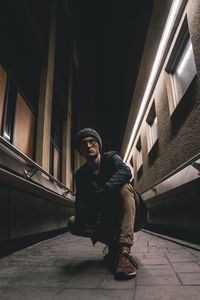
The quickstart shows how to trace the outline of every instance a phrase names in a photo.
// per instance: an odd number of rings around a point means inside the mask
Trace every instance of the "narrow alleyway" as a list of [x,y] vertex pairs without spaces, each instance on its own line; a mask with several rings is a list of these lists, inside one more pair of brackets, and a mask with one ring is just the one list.
[[133,248],[133,254],[139,265],[139,269],[136,278],[128,281],[118,282],[113,280],[113,276],[104,266],[102,260],[102,252],[104,245],[98,243],[94,248],[89,239],[85,239],[73,236],[68,233],[50,239],[0,259],[0,300],[7,300],[55,299],[80,300],[104,300],[113,299],[134,300],[179,299],[200,300],[200,251],[190,248],[150,234],[145,232],[138,232],[135,237],[135,245]]

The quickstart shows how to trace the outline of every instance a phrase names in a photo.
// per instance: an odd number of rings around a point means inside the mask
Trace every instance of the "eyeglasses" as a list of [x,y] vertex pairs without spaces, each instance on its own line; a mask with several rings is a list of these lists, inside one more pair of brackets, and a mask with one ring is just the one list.
[[88,139],[90,140],[81,141],[81,146],[87,147],[86,146],[88,145],[94,147],[97,142],[95,139]]

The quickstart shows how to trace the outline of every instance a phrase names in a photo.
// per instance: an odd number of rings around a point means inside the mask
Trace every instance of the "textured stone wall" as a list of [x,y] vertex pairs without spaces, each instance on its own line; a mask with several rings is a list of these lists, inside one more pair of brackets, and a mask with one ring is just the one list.
[[187,14],[189,30],[193,46],[195,59],[197,70],[197,75],[193,80],[178,106],[172,115],[170,117],[165,73],[164,69],[162,71],[156,85],[153,96],[155,100],[155,104],[158,121],[159,140],[148,155],[147,150],[147,142],[145,120],[144,120],[140,130],[141,134],[143,157],[143,167],[142,174],[136,177],[135,183],[137,188],[142,192],[148,189],[148,187],[153,186],[158,181],[198,153],[200,152],[200,77],[199,79],[200,71],[200,44],[199,40],[200,24],[199,20],[200,16],[200,1],[188,1]]

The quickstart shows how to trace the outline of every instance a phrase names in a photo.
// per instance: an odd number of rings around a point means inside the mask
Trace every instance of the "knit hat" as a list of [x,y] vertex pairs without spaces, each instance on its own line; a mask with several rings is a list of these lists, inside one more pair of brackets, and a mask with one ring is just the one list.
[[91,128],[85,128],[81,130],[80,130],[77,136],[77,141],[76,146],[79,152],[80,148],[80,146],[82,139],[83,139],[87,137],[94,137],[97,141],[99,145],[99,149],[101,153],[102,147],[102,141],[100,136],[97,131]]

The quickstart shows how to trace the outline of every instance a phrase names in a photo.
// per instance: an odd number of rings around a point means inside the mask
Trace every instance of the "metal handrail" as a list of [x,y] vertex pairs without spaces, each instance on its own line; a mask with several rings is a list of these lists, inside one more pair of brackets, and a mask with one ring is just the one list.
[[[24,171],[27,177],[27,178],[31,178],[37,171],[39,171],[46,175],[51,181],[55,182],[58,186],[63,188],[65,190],[65,194],[71,193],[73,196],[74,194],[74,192],[68,188],[61,182],[56,178],[50,174],[46,171],[40,166],[26,155],[16,148],[9,142],[1,136],[0,137],[0,142],[5,146],[11,150],[16,154],[26,161],[32,169],[33,170],[29,170],[25,168]],[[29,171],[33,171],[32,175],[31,173],[30,175]]]
[[181,165],[171,172],[165,176],[163,177],[154,184],[150,186],[142,192],[142,194],[153,188],[157,185],[164,181],[165,180],[169,178],[186,167],[190,165],[194,166],[193,165],[193,163],[200,158],[200,153],[197,154],[193,157],[189,159]]

